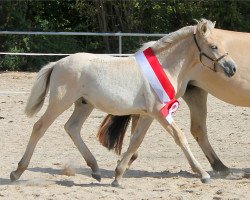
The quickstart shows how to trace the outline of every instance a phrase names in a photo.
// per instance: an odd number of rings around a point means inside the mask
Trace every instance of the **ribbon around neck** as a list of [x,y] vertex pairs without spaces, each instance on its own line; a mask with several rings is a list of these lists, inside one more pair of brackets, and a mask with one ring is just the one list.
[[179,107],[179,101],[175,98],[176,94],[175,90],[169,79],[163,69],[163,68],[158,59],[151,48],[150,47],[146,49],[146,50],[138,52],[135,55],[136,60],[145,76],[148,80],[151,86],[158,96],[161,103],[165,104],[165,106],[161,109],[161,113],[167,121],[171,124],[173,123],[172,113],[174,113]]

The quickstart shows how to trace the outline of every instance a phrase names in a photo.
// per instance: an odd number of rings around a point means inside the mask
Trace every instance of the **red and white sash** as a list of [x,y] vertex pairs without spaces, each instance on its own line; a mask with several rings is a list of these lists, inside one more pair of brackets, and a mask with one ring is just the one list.
[[148,48],[142,52],[137,52],[135,55],[136,60],[144,74],[148,80],[151,86],[154,90],[163,104],[167,104],[161,109],[162,116],[163,115],[171,125],[173,121],[172,114],[173,113],[177,110],[179,106],[179,102],[177,101],[175,97],[176,93],[174,88],[163,69],[163,68],[153,51],[150,47]]

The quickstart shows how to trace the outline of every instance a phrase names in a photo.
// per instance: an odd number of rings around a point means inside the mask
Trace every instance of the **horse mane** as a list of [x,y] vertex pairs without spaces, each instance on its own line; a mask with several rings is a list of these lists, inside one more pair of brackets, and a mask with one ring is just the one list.
[[204,24],[207,24],[208,32],[207,30],[205,35],[202,36],[207,37],[209,34],[214,28],[215,23],[214,23],[209,20],[203,19],[203,18],[200,20],[195,20],[197,23],[197,25],[193,26],[187,26],[180,29],[174,32],[172,32],[168,34],[160,39],[156,41],[152,41],[150,42],[144,43],[140,49],[141,50],[139,51],[144,50],[148,47],[150,47],[156,52],[158,52],[162,50],[167,48],[171,48],[177,42],[183,39],[191,34],[202,31],[202,28]]
[[139,50],[139,51],[143,51],[149,47],[153,46],[157,41],[148,41],[150,42],[143,43]]

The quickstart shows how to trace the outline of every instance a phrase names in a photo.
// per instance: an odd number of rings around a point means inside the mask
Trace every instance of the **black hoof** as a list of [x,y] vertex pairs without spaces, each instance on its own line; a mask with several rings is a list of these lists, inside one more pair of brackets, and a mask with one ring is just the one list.
[[10,178],[11,181],[15,181],[19,178],[15,175],[17,174],[13,171],[12,173],[11,171]]
[[101,175],[100,174],[96,174],[92,173],[92,177],[98,181],[99,182],[101,182]]
[[214,163],[211,164],[212,167],[214,171],[219,172],[225,172],[229,171],[229,168],[223,164],[220,160],[215,160]]
[[120,187],[120,183],[119,185],[118,181],[114,180],[111,184],[112,187]]
[[245,178],[249,179],[250,177],[250,172],[245,172],[243,178]]

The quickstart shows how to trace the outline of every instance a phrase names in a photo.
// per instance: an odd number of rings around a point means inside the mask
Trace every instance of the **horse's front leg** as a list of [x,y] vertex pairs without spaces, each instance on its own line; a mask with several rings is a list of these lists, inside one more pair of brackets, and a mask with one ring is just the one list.
[[183,98],[189,107],[190,111],[191,119],[191,132],[193,136],[196,140],[213,168],[213,170],[218,171],[225,171],[229,168],[225,166],[216,154],[211,145],[208,139],[206,122],[207,116],[207,92],[197,87],[193,86],[189,86]]
[[[131,140],[132,138],[132,137],[135,132],[139,118],[140,118],[140,115],[132,115],[132,119],[131,132]],[[138,151],[136,151],[132,156],[128,164],[128,168],[130,167],[133,162],[137,159],[138,155]]]
[[172,135],[177,145],[180,146],[186,157],[193,171],[198,173],[201,177],[201,181],[204,183],[205,183],[209,182],[210,178],[210,175],[204,170],[196,159],[191,151],[185,135],[174,122],[170,125],[162,115],[158,115],[157,119],[162,126]]
[[149,116],[140,116],[139,121],[138,119],[137,125],[130,141],[130,144],[127,151],[124,154],[122,159],[117,166],[115,172],[116,172],[115,176],[115,180],[112,182],[112,186],[116,186],[115,187],[119,186],[119,183],[124,173],[125,172],[132,157],[135,153],[139,147],[142,142],[145,135],[153,120],[153,118]]

